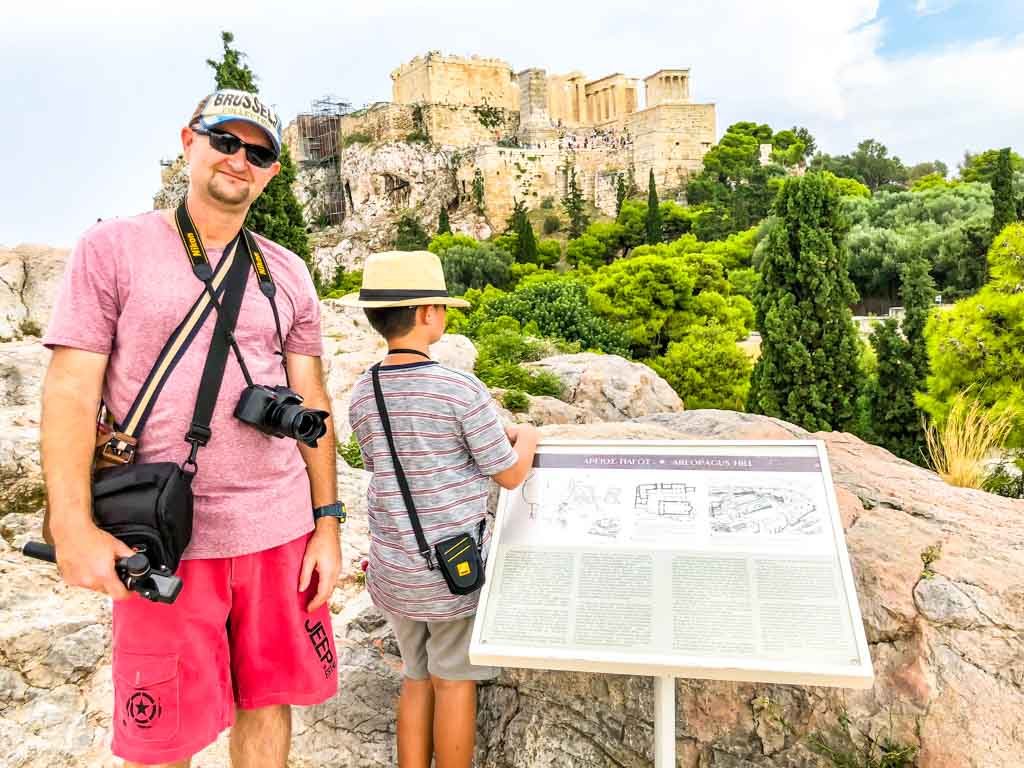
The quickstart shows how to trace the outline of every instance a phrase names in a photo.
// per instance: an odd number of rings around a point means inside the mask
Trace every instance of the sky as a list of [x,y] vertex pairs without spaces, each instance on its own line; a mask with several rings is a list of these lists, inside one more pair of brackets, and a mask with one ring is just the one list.
[[390,71],[428,50],[503,58],[516,71],[536,66],[557,74],[579,69],[592,79],[616,72],[642,78],[662,68],[690,67],[693,100],[716,103],[719,136],[734,121],[767,122],[776,130],[802,124],[811,130],[823,152],[846,154],[863,138],[876,138],[908,164],[938,159],[955,169],[964,152],[1011,145],[1024,153],[1024,0],[638,0],[541,2],[537,0],[374,0],[370,3],[309,0],[292,4],[232,0],[157,2],[146,0],[39,0],[17,3],[5,0],[0,5],[0,128],[6,178],[0,192],[0,246],[31,242],[68,247],[95,219],[129,215],[149,209],[160,182],[160,159],[172,159],[180,148],[179,131],[200,97],[213,90],[213,72],[204,61],[221,56],[220,30],[230,29],[259,79],[261,93],[287,121],[325,95],[357,105],[391,99]]

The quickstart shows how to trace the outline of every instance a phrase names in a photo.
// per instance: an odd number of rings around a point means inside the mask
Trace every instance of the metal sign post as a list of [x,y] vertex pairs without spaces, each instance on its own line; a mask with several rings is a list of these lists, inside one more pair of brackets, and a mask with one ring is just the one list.
[[674,768],[676,764],[675,745],[676,718],[675,703],[675,677],[658,676],[654,678],[654,746],[655,768]]

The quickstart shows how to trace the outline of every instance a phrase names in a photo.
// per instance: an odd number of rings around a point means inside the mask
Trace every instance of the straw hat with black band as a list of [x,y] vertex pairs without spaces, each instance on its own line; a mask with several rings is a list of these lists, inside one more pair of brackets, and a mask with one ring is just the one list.
[[344,296],[340,301],[345,306],[375,308],[440,305],[455,307],[469,307],[470,303],[464,299],[449,296],[440,259],[430,251],[389,251],[371,254],[364,264],[361,291]]

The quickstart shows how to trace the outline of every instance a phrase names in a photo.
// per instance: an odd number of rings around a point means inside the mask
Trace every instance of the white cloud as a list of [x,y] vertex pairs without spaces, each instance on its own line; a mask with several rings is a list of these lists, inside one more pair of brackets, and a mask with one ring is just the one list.
[[[845,153],[864,137],[878,138],[908,163],[940,158],[953,167],[967,147],[975,150],[1024,142],[1024,101],[1002,83],[1024,70],[1024,37],[972,42],[896,58],[881,54],[886,28],[877,0],[781,0],[769,4],[738,0],[597,0],[556,3],[545,0],[433,0],[379,0],[357,3],[310,0],[291,10],[239,0],[158,2],[153,0],[39,1],[0,9],[0,67],[19,76],[0,81],[0,103],[11,105],[20,119],[0,123],[0,145],[13,148],[4,170],[21,181],[16,198],[0,200],[0,243],[28,240],[69,243],[97,215],[127,214],[147,207],[158,183],[158,158],[175,152],[178,123],[212,82],[204,58],[218,55],[220,29],[231,29],[259,77],[263,91],[285,116],[294,114],[328,92],[358,104],[390,98],[390,71],[413,56],[432,49],[505,58],[516,71],[535,65],[557,73],[577,69],[594,78],[617,71],[641,78],[663,67],[691,66],[694,98],[717,103],[719,133],[737,120],[758,120],[779,128],[806,124],[826,152]],[[925,0],[924,11],[949,5],[949,0]]]
[[920,16],[927,16],[940,14],[952,8],[957,2],[957,0],[915,0],[914,11]]

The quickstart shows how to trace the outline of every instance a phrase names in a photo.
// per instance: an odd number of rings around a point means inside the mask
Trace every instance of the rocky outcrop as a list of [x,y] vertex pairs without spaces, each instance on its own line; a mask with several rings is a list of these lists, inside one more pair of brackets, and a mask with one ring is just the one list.
[[69,250],[37,245],[20,245],[12,249],[0,248],[0,342],[40,336],[48,322]]
[[[331,229],[333,242],[324,243],[314,251],[314,261],[322,275],[332,275],[337,265],[349,270],[360,269],[368,254],[391,248],[395,235],[395,225],[402,212],[409,211],[415,215],[428,235],[435,232],[441,206],[449,207],[452,229],[483,240],[492,233],[485,219],[474,211],[472,205],[458,205],[460,199],[469,199],[469,194],[456,179],[460,163],[469,162],[457,151],[427,143],[392,142],[388,143],[354,144],[344,149],[340,163],[341,185],[346,198],[346,213],[344,221]],[[311,216],[318,205],[317,196],[324,187],[321,168],[309,167],[300,170],[296,184]]]
[[683,404],[677,393],[665,381],[646,365],[629,361],[619,356],[590,353],[580,353],[550,357],[525,366],[534,370],[552,373],[563,383],[565,390],[562,400],[583,410],[583,422],[615,422],[654,414],[679,412],[683,410]]

